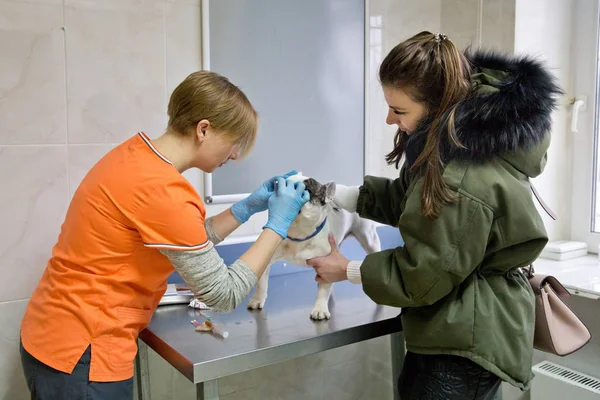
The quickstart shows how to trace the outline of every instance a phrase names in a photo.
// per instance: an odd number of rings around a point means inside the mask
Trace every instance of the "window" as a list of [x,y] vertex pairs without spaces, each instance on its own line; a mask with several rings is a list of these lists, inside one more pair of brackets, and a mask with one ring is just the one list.
[[594,142],[592,160],[593,158],[593,165],[592,194],[593,198],[591,212],[591,232],[596,234],[600,233],[600,146],[600,100],[600,70],[600,18],[598,18],[597,34],[595,35],[597,39],[595,55],[595,94],[594,92],[595,105],[592,116]]
[[572,203],[571,226],[571,239],[587,242],[591,252],[597,252],[600,241],[600,81],[600,42],[599,37],[600,19],[598,1],[577,1],[573,16],[573,31],[571,44],[572,58],[571,70],[572,82],[569,93],[573,101],[583,100],[582,108],[574,104],[571,111],[570,127],[575,128],[569,130],[572,143],[572,180],[571,195]]

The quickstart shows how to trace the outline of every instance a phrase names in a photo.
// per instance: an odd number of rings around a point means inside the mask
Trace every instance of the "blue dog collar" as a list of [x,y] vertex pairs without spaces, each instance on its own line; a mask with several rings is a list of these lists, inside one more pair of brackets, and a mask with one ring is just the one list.
[[304,238],[295,238],[288,236],[287,235],[287,239],[288,239],[295,242],[301,242],[306,241],[314,237],[319,233],[321,232],[325,225],[327,220],[327,216],[322,222],[316,229],[312,234]]

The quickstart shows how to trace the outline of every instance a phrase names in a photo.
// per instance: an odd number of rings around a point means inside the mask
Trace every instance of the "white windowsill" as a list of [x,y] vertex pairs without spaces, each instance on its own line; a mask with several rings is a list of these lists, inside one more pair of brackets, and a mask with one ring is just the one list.
[[597,254],[588,254],[588,255],[572,259],[561,261],[539,258],[533,263],[535,272],[544,275],[551,275],[557,278],[572,294],[593,299],[600,299],[600,262]]

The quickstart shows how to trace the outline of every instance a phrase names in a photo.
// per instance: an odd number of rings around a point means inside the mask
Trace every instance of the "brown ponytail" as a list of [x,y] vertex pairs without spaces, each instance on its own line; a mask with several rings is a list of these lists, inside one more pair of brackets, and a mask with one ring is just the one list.
[[[402,89],[415,101],[424,104],[433,122],[428,130],[424,149],[411,167],[423,172],[424,180],[421,202],[423,215],[434,219],[438,216],[442,205],[450,203],[455,200],[442,178],[444,167],[440,151],[441,135],[445,134],[450,144],[459,147],[463,147],[456,134],[454,124],[454,117],[457,104],[468,96],[471,90],[470,79],[470,66],[467,59],[445,35],[422,32],[396,46],[384,59],[379,70],[379,77],[382,85]],[[394,139],[394,148],[386,157],[386,162],[398,166],[404,153],[405,147],[403,132],[399,130]]]

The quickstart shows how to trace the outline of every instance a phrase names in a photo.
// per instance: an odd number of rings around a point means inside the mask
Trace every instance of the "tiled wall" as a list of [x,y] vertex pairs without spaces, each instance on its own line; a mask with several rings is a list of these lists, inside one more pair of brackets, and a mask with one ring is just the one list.
[[19,400],[28,398],[22,375],[18,353],[19,324],[30,296],[44,268],[73,192],[90,167],[113,146],[142,129],[152,136],[160,135],[165,124],[168,94],[188,73],[200,67],[200,0],[0,0],[0,183],[0,274],[0,400]]
[[[153,138],[161,133],[166,121],[165,109],[170,92],[188,73],[200,68],[200,0],[0,0],[0,180],[2,186],[0,202],[0,400],[19,400],[28,398],[21,371],[17,348],[20,322],[28,299],[43,270],[73,192],[89,168],[109,149],[142,129]],[[375,75],[379,61],[397,42],[421,30],[443,31],[460,45],[488,43],[512,49],[514,2],[499,0],[371,0],[371,67],[369,95],[370,133],[367,160],[370,173],[393,176],[398,173],[382,163],[382,156],[388,151],[394,130],[384,125],[386,109]],[[300,398],[381,399],[391,398],[389,345],[386,339],[379,339],[224,379],[220,383],[225,399],[269,398],[286,399]],[[192,394],[193,387],[180,374],[153,356],[152,368],[153,400],[182,398],[180,392]],[[185,175],[201,189],[201,173],[191,172]],[[242,234],[253,233],[255,227],[251,224],[241,229]],[[208,213],[216,212],[226,206],[212,206]],[[301,376],[308,384],[291,382]]]

